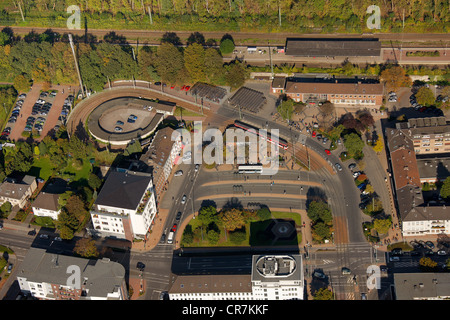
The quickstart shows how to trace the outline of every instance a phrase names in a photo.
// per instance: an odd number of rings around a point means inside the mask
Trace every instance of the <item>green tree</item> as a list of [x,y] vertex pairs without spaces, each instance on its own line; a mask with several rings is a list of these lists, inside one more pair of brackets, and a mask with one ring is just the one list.
[[88,184],[90,188],[94,190],[98,190],[100,187],[102,183],[102,181],[96,174],[92,173],[89,176],[88,180]]
[[430,106],[434,104],[435,102],[435,98],[433,93],[431,89],[426,87],[421,87],[416,94],[417,103],[421,105],[428,106]]
[[294,101],[291,99],[286,99],[288,100],[283,100],[277,108],[277,111],[284,120],[291,120],[294,110]]
[[189,75],[191,82],[194,83],[206,80],[205,67],[205,51],[202,45],[198,43],[194,43],[187,46],[184,52],[184,65]]
[[245,82],[247,76],[245,67],[243,63],[237,62],[233,63],[227,67],[227,70],[225,75],[226,83],[233,89],[235,89],[241,87]]
[[446,199],[450,198],[450,177],[447,177],[444,181],[441,187],[440,192],[440,196],[445,199]]
[[155,64],[158,75],[160,76],[162,81],[168,82],[171,84],[175,84],[178,78],[178,74],[184,65],[184,61],[182,53],[173,44],[165,42],[160,45],[157,50],[156,55]]
[[262,207],[257,211],[257,215],[261,221],[263,221],[267,220],[271,218],[271,212],[269,208],[267,207]]
[[229,238],[232,243],[236,245],[238,245],[245,241],[247,236],[246,231],[245,233],[245,228],[241,228],[243,229],[238,229],[234,231],[229,233]]
[[331,237],[331,230],[329,226],[322,222],[319,222],[315,224],[312,229],[312,235],[314,239],[315,240],[319,242],[323,242],[324,240],[332,238]]
[[228,38],[227,38],[222,41],[221,40],[220,47],[220,52],[223,54],[221,55],[226,55],[232,53],[235,47],[235,46],[232,40]]
[[202,225],[206,226],[210,224],[212,222],[216,222],[217,220],[217,211],[215,207],[213,206],[209,206],[205,207],[202,207],[199,211],[197,218],[202,224]]
[[215,84],[221,82],[224,77],[223,59],[215,48],[209,48],[205,50],[204,67],[206,75],[208,82]]
[[329,224],[332,222],[333,218],[330,210],[328,204],[322,201],[311,201],[311,202],[308,207],[307,212],[308,217],[315,223],[319,221],[325,222],[325,223]]
[[346,147],[347,151],[351,157],[355,157],[357,155],[362,155],[362,151],[364,147],[364,143],[358,134],[354,133],[351,133],[344,136],[344,146]]
[[208,242],[211,244],[217,244],[220,238],[220,234],[215,230],[209,230],[207,233]]

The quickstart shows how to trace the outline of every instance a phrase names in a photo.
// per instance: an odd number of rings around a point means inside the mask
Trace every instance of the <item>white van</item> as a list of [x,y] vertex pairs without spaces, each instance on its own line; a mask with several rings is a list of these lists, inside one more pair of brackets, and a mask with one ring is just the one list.
[[174,233],[175,232],[171,231],[168,236],[167,244],[168,242],[168,244],[172,244],[173,243]]

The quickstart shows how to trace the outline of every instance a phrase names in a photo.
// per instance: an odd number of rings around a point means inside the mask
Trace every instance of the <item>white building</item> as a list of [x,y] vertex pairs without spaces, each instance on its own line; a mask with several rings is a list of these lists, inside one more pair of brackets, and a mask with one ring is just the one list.
[[185,275],[177,276],[169,291],[169,298],[172,300],[283,300],[304,299],[304,281],[302,260],[300,255],[254,255],[252,259],[252,270],[251,275],[234,274],[218,275]]
[[113,169],[108,175],[106,180],[97,198],[91,211],[91,217],[94,229],[102,236],[119,238],[131,240],[134,238],[145,239],[147,234],[150,229],[157,211],[151,175],[147,173],[118,170]]
[[49,217],[53,219],[53,220],[57,220],[59,214],[61,210],[58,207],[58,202],[59,194],[55,194],[43,192],[41,192],[33,202],[32,205],[33,214],[36,216],[45,217]]
[[300,255],[276,255],[272,256],[253,256],[252,279],[252,285],[253,299],[258,300],[287,300],[298,299],[303,300],[304,292],[304,280],[303,275],[302,260]]
[[[30,295],[35,298],[46,300],[124,300],[128,299],[125,278],[125,269],[121,264],[106,259],[92,260],[70,256],[66,256],[47,252],[43,249],[31,247],[23,261],[18,268],[17,273],[17,279],[20,289],[23,294]],[[69,267],[73,270],[78,270],[79,274],[75,271],[71,271],[77,278],[69,279],[71,275],[68,271]]]

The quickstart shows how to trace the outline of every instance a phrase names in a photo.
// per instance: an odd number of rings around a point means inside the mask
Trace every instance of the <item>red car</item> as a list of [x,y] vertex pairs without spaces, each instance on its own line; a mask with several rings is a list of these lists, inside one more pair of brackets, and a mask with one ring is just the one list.
[[185,91],[189,91],[190,90],[190,86],[186,86],[185,89]]
[[177,228],[177,224],[174,224],[171,230],[171,231],[175,232]]
[[176,87],[174,86],[169,87],[172,89],[173,89]]
[[312,137],[316,137],[316,132],[314,130],[312,133]]
[[184,91],[186,87],[184,84],[181,88],[182,91]]
[[328,155],[332,154],[331,153],[329,149],[325,149],[326,154]]

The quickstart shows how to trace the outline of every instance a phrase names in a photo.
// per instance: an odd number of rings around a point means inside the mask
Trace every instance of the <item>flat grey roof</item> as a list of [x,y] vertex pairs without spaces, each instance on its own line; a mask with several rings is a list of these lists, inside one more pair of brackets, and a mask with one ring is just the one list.
[[429,298],[444,297],[450,296],[450,273],[428,273],[424,272],[422,273],[394,273],[394,279],[396,298],[398,300],[408,300]]
[[296,280],[300,281],[303,279],[302,266],[302,260],[300,255],[283,255],[254,255],[252,258],[252,281],[271,282],[275,280],[285,280],[292,281]]
[[374,38],[313,38],[287,38],[286,43],[286,55],[301,56],[313,56],[317,57],[334,56],[380,56],[381,48],[381,42]]
[[109,293],[116,292],[117,288],[123,285],[125,277],[125,269],[121,264],[108,260],[110,259],[98,260],[88,259],[51,253],[47,253],[45,249],[35,248],[31,247],[20,266],[16,277],[25,277],[27,281],[66,285],[68,277],[67,270],[68,266],[75,265],[79,267],[81,271],[81,279],[87,279],[85,282],[85,288],[88,292],[88,296],[99,296],[104,297]]

